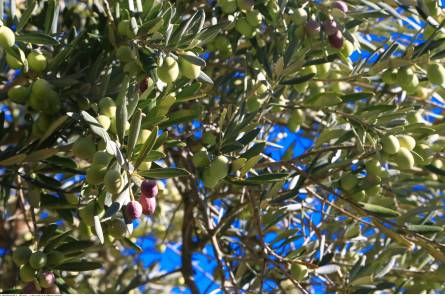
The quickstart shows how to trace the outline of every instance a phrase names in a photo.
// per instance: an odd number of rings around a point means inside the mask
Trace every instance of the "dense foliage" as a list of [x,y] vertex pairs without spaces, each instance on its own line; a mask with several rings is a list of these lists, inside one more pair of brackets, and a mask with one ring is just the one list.
[[[169,292],[176,288],[191,292],[377,292],[444,292],[445,244],[443,210],[445,126],[443,120],[445,72],[442,62],[445,55],[445,15],[436,0],[358,0],[334,1],[274,0],[163,1],[159,0],[39,1],[0,1],[3,22],[0,28],[1,68],[0,101],[0,248],[0,288],[3,292],[52,293]],[[172,263],[169,270],[160,267],[162,256],[145,265],[140,255],[147,239],[163,254],[168,243],[179,244],[180,262]],[[204,272],[211,282],[209,290],[202,287],[196,275]],[[202,266],[196,256],[206,256],[212,265]]]

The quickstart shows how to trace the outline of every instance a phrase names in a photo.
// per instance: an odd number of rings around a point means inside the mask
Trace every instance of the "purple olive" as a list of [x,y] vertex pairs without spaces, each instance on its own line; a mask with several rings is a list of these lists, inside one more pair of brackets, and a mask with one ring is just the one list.
[[45,271],[47,272],[42,272],[39,277],[39,282],[41,287],[44,288],[49,288],[55,285],[56,281],[56,279],[54,273],[49,271]]
[[48,288],[43,289],[43,293],[48,294],[60,294],[60,290],[57,285],[54,285]]
[[144,215],[148,215],[149,216],[154,214],[156,207],[156,199],[152,197],[149,197],[142,195],[139,200],[139,202],[142,206],[142,211]]
[[314,19],[313,18],[309,18],[306,24],[306,31],[308,34],[309,35],[314,35],[320,32],[320,26],[318,22]]
[[137,201],[131,201],[126,205],[125,210],[125,218],[127,222],[127,223],[131,223],[132,221],[141,217],[142,213],[142,208],[141,204]]
[[340,10],[345,13],[349,12],[348,11],[348,7],[346,3],[342,1],[336,1],[332,4],[332,8],[336,8]]
[[38,290],[34,283],[35,282],[30,282],[22,289],[21,293],[26,294],[40,294],[41,292],[42,291]]
[[158,189],[157,182],[152,180],[144,180],[141,185],[141,191],[144,196],[149,197],[155,197],[158,193]]
[[324,30],[328,36],[336,34],[338,30],[339,30],[338,25],[336,21],[332,19],[328,19],[323,22],[323,26]]
[[341,31],[337,31],[335,34],[328,36],[329,43],[330,43],[333,48],[337,49],[341,49],[343,45],[344,41],[343,35],[342,35]]
[[143,93],[148,87],[148,83],[147,78],[144,78],[139,84],[139,89],[140,93]]

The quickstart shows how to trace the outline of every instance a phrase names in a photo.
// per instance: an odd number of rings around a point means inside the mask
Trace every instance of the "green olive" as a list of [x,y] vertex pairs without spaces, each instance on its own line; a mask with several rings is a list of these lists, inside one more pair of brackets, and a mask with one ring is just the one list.
[[365,163],[366,170],[368,175],[373,176],[381,176],[382,172],[382,169],[380,161],[377,159],[371,159]]
[[4,25],[1,25],[0,28],[0,46],[6,49],[12,47],[15,43],[15,35],[13,31],[8,27]]
[[104,180],[105,189],[110,193],[115,194],[119,193],[122,189],[124,185],[124,181],[119,171],[113,170],[108,170],[105,175]]
[[97,120],[102,127],[106,130],[108,130],[109,129],[111,124],[111,120],[108,116],[104,115],[98,115]]
[[255,28],[260,26],[263,20],[263,15],[257,10],[253,10],[246,13],[246,17],[247,21],[251,26]]
[[93,155],[96,151],[96,146],[93,140],[89,137],[79,137],[81,138],[77,139],[72,148],[73,153],[76,157],[87,160],[91,159]]
[[87,205],[84,206],[79,209],[79,216],[84,223],[88,226],[93,226],[94,224],[94,219],[96,208],[95,202],[94,201],[90,201]]
[[207,166],[210,162],[208,153],[206,149],[205,148],[201,148],[201,150],[193,155],[192,161],[194,165],[198,168]]
[[48,266],[55,266],[59,265],[64,261],[64,257],[65,257],[63,253],[55,250],[51,250],[47,255]]
[[300,8],[296,9],[293,15],[293,19],[294,21],[297,25],[301,25],[305,23],[306,23],[308,16],[307,11],[303,8]]
[[202,139],[202,141],[205,145],[212,146],[216,144],[217,138],[215,134],[213,132],[209,131],[205,131],[203,134]]
[[397,153],[393,156],[393,160],[401,170],[409,170],[413,168],[414,166],[415,161],[411,151],[404,147],[401,147]]
[[291,274],[294,280],[298,281],[299,282],[303,281],[307,276],[308,272],[308,270],[307,266],[301,264],[295,263],[293,263],[291,267]]
[[352,174],[347,174],[340,178],[340,185],[343,190],[348,191],[352,190],[358,183],[358,180],[356,176]]
[[86,179],[89,184],[94,185],[98,185],[103,183],[104,179],[104,177],[107,171],[106,166],[104,166],[100,164],[94,164],[88,168],[86,172]]
[[99,102],[99,110],[101,115],[104,115],[110,118],[115,118],[116,114],[116,103],[109,97],[103,97]]
[[32,252],[28,246],[20,246],[13,252],[12,256],[14,263],[18,266],[20,266],[27,263]]
[[236,21],[235,28],[241,35],[242,35],[248,38],[254,37],[253,36],[255,32],[254,28],[250,25],[245,17],[241,17]]
[[12,55],[8,53],[6,53],[6,61],[10,68],[15,69],[19,69],[23,67],[23,62],[18,59]]
[[[201,67],[192,63],[185,58],[180,56],[179,61],[179,67],[181,74],[190,79],[194,79],[198,78],[201,72]],[[186,51],[186,55],[191,56],[197,56],[192,52],[188,51],[187,53]]]
[[152,163],[149,161],[145,161],[141,163],[138,169],[138,170],[144,172],[142,171],[146,171],[150,170],[151,166]]
[[407,135],[397,135],[397,138],[401,147],[403,147],[411,151],[415,148],[416,144],[416,143],[415,139],[411,136]]
[[126,63],[132,61],[135,57],[130,47],[125,45],[121,45],[116,51],[116,56],[121,62]]
[[218,3],[221,8],[222,11],[227,14],[230,14],[236,11],[237,7],[237,5],[236,0],[218,0]]
[[174,58],[169,56],[164,59],[164,60],[162,64],[157,68],[157,72],[159,79],[165,83],[171,83],[175,81],[178,78],[179,74],[179,68],[178,64]]
[[109,163],[111,159],[111,155],[104,151],[98,151],[94,153],[93,158],[93,164],[105,167],[108,166]]
[[27,101],[31,93],[31,87],[27,86],[19,85],[13,85],[8,91],[8,96],[14,103],[21,104],[25,104]]
[[386,136],[381,140],[382,148],[384,152],[390,155],[396,154],[400,149],[400,144],[397,138],[393,135],[389,135],[387,136]]
[[249,11],[253,9],[254,5],[254,1],[252,0],[236,0],[238,8],[241,10],[245,11]]
[[428,65],[427,70],[427,75],[428,79],[431,83],[441,85],[445,83],[445,69],[442,65],[437,63],[433,63],[433,64]]
[[21,280],[26,283],[28,282],[32,282],[36,277],[36,271],[28,264],[26,264],[22,266],[19,271],[19,275]]
[[344,39],[343,41],[343,45],[340,50],[340,53],[344,55],[346,57],[350,57],[355,50],[355,48],[354,44],[349,41],[350,40]]
[[42,72],[46,69],[47,65],[47,60],[45,56],[41,53],[37,51],[33,51],[29,53],[27,57],[29,68],[33,71],[38,73]]
[[40,251],[35,251],[37,252],[32,253],[29,258],[29,265],[36,270],[43,268],[47,263],[47,255],[44,253]]
[[255,96],[251,96],[253,97],[249,97],[246,101],[246,108],[248,112],[254,112],[258,111],[261,107],[264,101]]

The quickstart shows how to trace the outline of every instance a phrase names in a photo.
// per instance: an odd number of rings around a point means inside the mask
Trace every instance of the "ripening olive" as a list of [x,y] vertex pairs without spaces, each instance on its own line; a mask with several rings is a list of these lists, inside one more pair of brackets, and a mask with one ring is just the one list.
[[99,105],[100,114],[104,115],[110,118],[114,118],[116,115],[116,107],[117,109],[115,102],[109,97],[105,97],[100,100]]
[[427,70],[427,76],[429,80],[431,83],[441,85],[445,83],[445,69],[442,65],[437,63],[433,63],[433,64],[428,65]]
[[32,252],[28,246],[20,246],[13,252],[12,257],[12,258],[14,262],[17,266],[20,266],[27,263]]
[[29,68],[33,71],[38,73],[42,72],[46,69],[47,65],[47,60],[45,56],[41,52],[35,51],[33,51],[29,53],[27,57],[28,63]]
[[319,24],[313,16],[312,16],[307,20],[306,24],[305,29],[308,36],[315,36],[320,33],[320,26]]
[[15,43],[15,35],[13,31],[8,27],[4,25],[1,25],[0,28],[0,46],[6,49],[12,47]]
[[[201,72],[201,67],[192,63],[185,58],[180,56],[179,61],[179,67],[181,74],[190,79],[194,79],[198,78]],[[185,53],[187,54],[185,55],[192,56],[196,56],[193,52],[189,51]]]
[[386,153],[390,155],[396,154],[399,150],[400,148],[400,144],[397,138],[393,135],[386,135],[381,141],[382,146],[382,150]]
[[332,8],[337,9],[338,9],[344,13],[347,13],[348,12],[348,8],[347,4],[343,1],[336,1],[332,4]]
[[413,168],[414,166],[415,161],[413,156],[411,152],[406,148],[405,147],[401,147],[397,153],[393,156],[393,160],[401,170],[409,170]]
[[75,156],[82,159],[87,159],[85,160],[91,159],[93,155],[96,151],[96,147],[94,141],[89,137],[81,137],[76,140],[76,141],[72,147],[72,151]]
[[49,271],[44,271],[46,272],[42,272],[39,276],[39,283],[42,288],[48,288],[52,287],[56,282],[55,274]]
[[29,97],[31,93],[31,87],[27,86],[19,85],[13,85],[8,91],[8,96],[14,103],[21,104],[25,104]]
[[35,279],[36,275],[36,271],[28,264],[26,264],[22,266],[19,271],[19,275],[21,280],[26,283],[28,282],[32,282]]
[[328,36],[328,40],[331,46],[336,49],[342,49],[344,44],[344,38],[342,32],[339,30],[333,34]]
[[14,56],[8,53],[6,53],[6,61],[10,68],[15,69],[19,69],[23,67],[23,62],[18,59]]
[[340,180],[340,185],[343,190],[348,191],[352,190],[358,183],[358,180],[356,176],[352,174],[347,174],[343,176],[342,176]]
[[37,252],[32,253],[29,258],[29,265],[33,268],[37,270],[44,267],[47,263],[47,255],[44,253],[40,251],[35,251]]
[[179,74],[179,68],[178,64],[174,58],[169,56],[164,59],[164,60],[162,64],[157,68],[157,72],[159,79],[165,83],[171,83],[175,81],[178,78]]
[[105,189],[110,193],[115,194],[119,193],[122,189],[124,185],[124,181],[119,171],[115,170],[110,170],[105,174],[104,181]]
[[401,147],[403,147],[411,151],[415,148],[416,144],[416,143],[415,139],[411,136],[407,135],[397,135],[397,138]]

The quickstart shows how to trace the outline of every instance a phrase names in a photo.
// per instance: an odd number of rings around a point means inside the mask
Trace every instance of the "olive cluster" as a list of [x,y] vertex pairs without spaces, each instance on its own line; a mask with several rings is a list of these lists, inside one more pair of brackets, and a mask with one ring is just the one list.
[[[33,126],[33,135],[39,136],[46,132],[53,119],[53,115],[60,110],[61,104],[59,94],[53,85],[43,78],[41,78],[47,68],[48,62],[46,56],[38,49],[31,49],[25,58],[22,51],[10,50],[6,51],[6,61],[10,69],[20,70],[27,73],[23,78],[15,81],[8,89],[8,98],[14,103],[28,106],[34,110],[39,112],[38,116]],[[0,23],[0,46],[5,49],[12,49],[15,45],[15,34],[11,29]]]
[[60,293],[59,289],[56,284],[56,279],[55,274],[50,270],[55,266],[60,265],[64,260],[64,254],[55,250],[50,251],[46,253],[42,251],[33,251],[27,246],[19,246],[13,253],[12,257],[15,264],[20,267],[19,272],[20,279],[27,284],[23,289],[23,293],[37,293],[56,294]]

